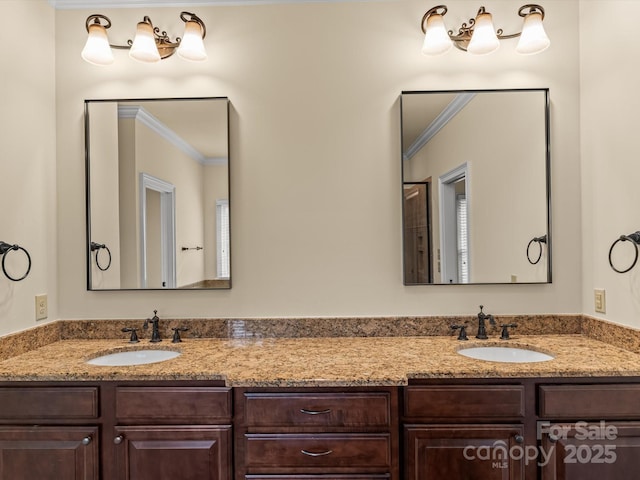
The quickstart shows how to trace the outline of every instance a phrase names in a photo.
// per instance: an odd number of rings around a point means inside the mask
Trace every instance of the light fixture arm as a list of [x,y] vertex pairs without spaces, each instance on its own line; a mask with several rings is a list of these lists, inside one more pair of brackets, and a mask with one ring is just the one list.
[[[447,32],[454,46],[462,51],[466,51],[474,31],[476,19],[471,17],[468,22],[464,22],[459,28],[457,34],[452,30],[448,30]],[[428,18],[433,15],[439,15],[444,16],[448,10],[446,5],[438,5],[428,10],[422,18],[421,23],[422,32],[426,34],[426,26]],[[532,13],[536,13],[540,14],[542,19],[544,19],[545,12],[543,7],[537,4],[526,4],[519,8],[518,13],[519,16],[525,18]],[[505,34],[502,29],[496,29],[496,36],[499,40],[512,39],[522,36],[522,31],[511,34]],[[478,10],[476,18],[481,15],[487,13],[485,7],[481,6]]]
[[196,14],[189,12],[183,11],[180,15],[181,20],[186,23],[190,21],[196,22],[202,29],[202,38],[204,39],[206,36],[206,26],[203,21],[203,20],[199,18]]

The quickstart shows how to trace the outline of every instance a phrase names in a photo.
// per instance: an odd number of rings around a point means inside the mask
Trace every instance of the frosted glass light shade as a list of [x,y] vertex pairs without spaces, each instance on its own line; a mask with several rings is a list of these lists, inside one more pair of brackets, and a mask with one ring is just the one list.
[[425,55],[434,56],[441,55],[449,51],[453,45],[453,44],[447,32],[442,15],[436,14],[432,14],[427,19],[426,26],[426,30],[424,42],[422,49],[422,53]]
[[88,37],[85,45],[81,53],[82,58],[89,63],[96,65],[103,66],[112,64],[114,60],[113,54],[109,43],[105,27],[99,24],[91,24],[89,27]]
[[525,18],[521,35],[518,43],[516,47],[516,51],[521,54],[527,55],[539,53],[547,49],[550,45],[550,41],[544,29],[541,12],[534,12],[527,15]]
[[203,61],[207,59],[207,56],[203,41],[203,34],[201,25],[194,21],[187,21],[185,24],[185,31],[177,51],[178,56],[186,60],[195,61]]
[[160,61],[161,58],[156,44],[152,26],[145,22],[139,22],[137,26],[136,34],[133,43],[129,52],[130,57],[141,62],[148,63],[154,63]]
[[468,53],[476,55],[484,55],[492,53],[499,48],[500,44],[499,40],[497,37],[490,13],[481,13],[476,18],[472,36],[467,49]]

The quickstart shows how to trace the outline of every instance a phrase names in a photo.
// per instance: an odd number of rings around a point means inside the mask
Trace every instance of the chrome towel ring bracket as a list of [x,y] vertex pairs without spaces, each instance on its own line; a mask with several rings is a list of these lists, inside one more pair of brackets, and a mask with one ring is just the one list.
[[[539,237],[535,237],[529,241],[526,252],[528,261],[533,265],[537,264],[540,260],[543,252],[543,248],[542,243],[547,244],[547,234]],[[530,252],[531,245],[535,243],[538,243],[539,251],[536,260],[532,260]]]
[[[25,248],[15,244],[12,245],[0,240],[0,255],[2,255],[2,270],[5,275],[8,279],[16,282],[25,279],[28,275],[30,271],[32,262],[31,263],[31,258],[28,252]],[[25,254],[27,258],[28,264],[26,271],[21,277],[17,278],[12,276],[7,272],[6,265],[6,259],[10,251],[21,251]]]
[[[640,230],[635,232],[627,235],[622,235],[617,239],[613,243],[610,248],[609,253],[609,263],[611,267],[615,272],[620,273],[625,273],[631,270],[636,264],[638,260],[639,254],[638,244],[640,243]],[[634,259],[631,265],[627,268],[623,270],[616,268],[613,264],[612,257],[612,253],[617,244],[626,241],[630,241],[634,247],[635,253]]]
[[[95,261],[97,266],[101,271],[105,271],[109,269],[111,265],[112,260],[111,253],[108,247],[104,244],[100,244],[95,242],[91,242],[90,246],[91,252],[96,252]],[[99,258],[100,250],[104,249],[107,253],[108,258],[107,261],[106,266],[101,265]]]

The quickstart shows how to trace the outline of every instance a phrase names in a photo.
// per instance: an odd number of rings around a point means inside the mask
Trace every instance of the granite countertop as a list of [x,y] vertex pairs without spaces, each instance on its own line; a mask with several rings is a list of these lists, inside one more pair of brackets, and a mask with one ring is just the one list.
[[[145,340],[137,344],[130,344],[122,340],[60,340],[0,362],[0,381],[61,381],[144,380],[222,380],[230,386],[363,386],[406,385],[411,378],[466,378],[640,376],[640,355],[582,335],[513,335],[511,340],[503,341],[498,339],[458,341],[453,336],[393,337],[275,338],[253,339],[188,339],[178,345],[167,341],[154,345]],[[535,363],[500,363],[470,359],[457,353],[458,349],[478,345],[524,347],[554,355],[554,360]],[[165,349],[181,351],[180,357],[163,362],[138,366],[110,367],[88,365],[85,361],[104,354],[132,349]]]

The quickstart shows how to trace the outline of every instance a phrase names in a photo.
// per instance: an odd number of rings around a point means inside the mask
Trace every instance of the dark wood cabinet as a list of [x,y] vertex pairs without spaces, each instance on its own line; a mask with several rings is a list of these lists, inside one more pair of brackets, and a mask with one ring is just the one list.
[[379,479],[399,480],[399,433],[397,411],[397,388],[366,389],[350,388],[346,389],[237,389],[235,393],[236,435],[235,480],[258,479],[370,480]]
[[231,476],[231,426],[217,426],[195,425],[193,426],[140,426],[118,427],[114,428],[114,440],[117,444],[115,450],[115,460],[118,479],[157,480],[161,478],[187,480],[229,480]]
[[541,441],[540,448],[545,455],[541,455],[541,480],[616,480],[637,478],[640,471],[640,422],[610,422],[595,422],[554,423],[549,426],[546,421],[541,428]]
[[523,457],[512,452],[525,451],[525,387],[516,383],[512,385],[432,384],[427,386],[409,386],[404,389],[404,401],[403,416],[405,472],[403,477],[407,480],[447,480],[454,478],[469,480],[520,480],[526,478]]
[[405,443],[407,463],[405,478],[409,480],[448,480],[452,478],[470,480],[517,480],[525,478],[522,458],[516,458],[508,453],[523,444],[524,434],[523,425],[472,425],[456,424],[435,426],[415,425],[405,425]]
[[37,479],[68,480],[99,480],[99,436],[97,427],[45,426],[0,426],[0,480]]
[[538,428],[542,461],[540,466],[541,480],[614,480],[636,478],[640,469],[640,385],[631,383],[584,384],[562,384],[540,385],[539,390],[539,417]]
[[232,414],[231,389],[223,387],[169,385],[165,386],[117,385],[114,392],[114,411],[116,424],[113,428],[113,450],[115,479],[156,480],[160,478],[187,480],[232,480]]

